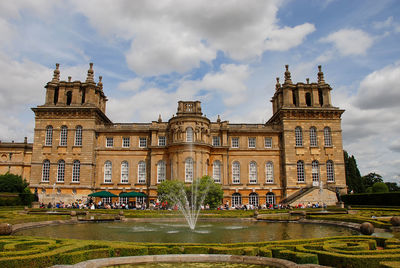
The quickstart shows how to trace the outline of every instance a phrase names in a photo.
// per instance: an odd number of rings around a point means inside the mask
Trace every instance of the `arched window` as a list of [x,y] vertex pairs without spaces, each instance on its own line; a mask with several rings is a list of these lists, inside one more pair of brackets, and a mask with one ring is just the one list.
[[106,161],[104,165],[104,183],[111,183],[112,181],[112,165],[111,161]]
[[79,182],[80,180],[80,161],[78,160],[74,160],[73,164],[72,175],[72,182]]
[[333,161],[329,160],[328,160],[326,164],[327,174],[327,182],[334,182],[335,178],[334,180],[334,165]]
[[67,136],[68,130],[67,126],[63,126],[61,127],[60,136],[60,146],[67,146]]
[[185,162],[185,182],[192,182],[193,180],[193,159],[191,158],[187,158]]
[[77,146],[82,146],[82,126],[77,126],[75,132],[75,140],[74,145]]
[[158,162],[157,167],[157,182],[160,183],[164,181],[165,181],[166,177],[166,165],[165,161],[162,160]]
[[317,137],[317,131],[315,127],[311,127],[310,130],[310,146],[312,147],[316,147],[318,146]]
[[57,182],[64,182],[65,172],[65,162],[64,160],[60,160],[58,161],[57,170]]
[[128,183],[129,181],[129,165],[127,161],[123,161],[121,164],[121,183]]
[[273,183],[274,181],[273,167],[273,163],[271,162],[267,162],[265,168],[266,179],[266,183]]
[[138,183],[146,183],[146,163],[144,161],[140,161],[138,165]]
[[297,164],[297,181],[301,183],[301,182],[305,182],[304,167],[304,162],[302,161],[298,161]]
[[306,104],[308,107],[312,106],[312,104],[311,93],[308,92],[305,94]]
[[242,205],[242,201],[241,194],[239,193],[233,193],[232,196],[232,201],[231,199],[232,207],[240,206]]
[[276,201],[275,200],[275,194],[271,192],[269,192],[268,194],[267,192],[266,199],[266,203],[271,205],[275,205]]
[[45,143],[46,146],[50,146],[52,145],[53,131],[53,127],[51,126],[47,126],[46,128]]
[[186,142],[193,142],[193,129],[190,127],[189,126],[186,130]]
[[70,105],[72,101],[72,93],[73,92],[69,91],[66,93],[67,98],[66,103],[68,105]]
[[318,161],[314,160],[313,162],[312,160],[312,178],[313,182],[319,182],[319,165]]
[[240,182],[240,163],[236,161],[234,163],[233,161],[232,168],[232,183],[235,184],[239,184]]
[[50,162],[49,160],[45,160],[42,165],[42,182],[49,182],[50,172]]
[[302,131],[301,127],[296,127],[295,130],[295,143],[296,147],[300,147],[303,146],[303,138]]
[[249,183],[257,183],[257,166],[256,162],[252,161],[251,163],[250,161],[249,168]]
[[220,161],[217,160],[213,162],[213,178],[215,183],[220,183],[221,181],[221,165]]
[[254,206],[257,207],[258,207],[259,201],[258,194],[254,192],[252,192],[251,194],[250,192],[249,199],[249,204]]
[[329,127],[325,127],[324,130],[324,144],[327,148],[328,147],[332,146],[332,142],[331,129]]

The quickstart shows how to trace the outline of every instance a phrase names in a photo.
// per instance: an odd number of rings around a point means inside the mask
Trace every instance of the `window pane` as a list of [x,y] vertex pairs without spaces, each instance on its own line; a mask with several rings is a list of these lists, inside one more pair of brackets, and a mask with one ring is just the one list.
[[110,161],[106,161],[104,167],[104,182],[107,183],[111,183],[112,181],[112,163]]
[[49,182],[50,170],[50,162],[49,160],[45,160],[43,163],[42,170],[42,181],[45,182]]
[[58,163],[57,174],[57,182],[64,182],[65,172],[65,162],[64,160],[60,160]]
[[302,161],[298,161],[297,164],[297,174],[298,182],[303,182],[305,181],[304,172],[304,163]]
[[68,131],[66,126],[62,126],[61,128],[60,137],[60,146],[67,146],[67,133]]
[[265,140],[265,148],[272,148],[272,138],[266,137]]
[[232,207],[241,206],[242,203],[241,196],[239,193],[235,193],[233,194],[232,195]]
[[121,164],[121,183],[128,183],[129,179],[129,165],[127,161],[123,161]]
[[47,146],[51,146],[52,144],[53,131],[53,127],[51,126],[47,126],[46,131],[45,145]]
[[255,162],[251,162],[249,166],[249,182],[252,183],[257,183],[257,166]]
[[324,140],[325,146],[332,146],[332,142],[331,131],[329,127],[325,127],[324,130]]
[[106,147],[113,147],[113,138],[111,137],[107,137],[106,140]]
[[164,136],[160,136],[158,140],[158,145],[161,146],[166,146],[166,137]]
[[312,164],[312,178],[313,182],[319,182],[319,166],[318,161],[313,161]]
[[164,181],[165,181],[166,175],[166,165],[164,161],[159,161],[157,165],[157,182],[160,183]]
[[76,160],[73,163],[72,181],[73,182],[79,182],[80,180],[80,161]]
[[193,142],[193,129],[190,127],[188,127],[186,131],[186,141],[189,142]]
[[326,166],[327,168],[327,181],[330,182],[334,182],[334,166],[332,161],[328,161]]
[[303,146],[303,144],[302,129],[300,127],[296,127],[295,130],[295,142],[296,146],[300,146],[299,147]]
[[139,138],[139,147],[142,148],[146,148],[147,146],[147,138],[143,137]]
[[240,166],[239,162],[234,162],[232,165],[232,181],[235,185],[236,184],[240,183]]
[[193,160],[190,158],[188,158],[185,163],[185,182],[192,182],[193,180]]
[[75,141],[74,145],[77,146],[82,146],[82,128],[81,126],[77,126],[75,132]]
[[128,137],[123,137],[123,141],[122,146],[126,148],[130,147],[130,138]]
[[239,148],[239,138],[236,137],[231,139],[232,142],[231,147],[234,148]]
[[248,147],[251,148],[255,148],[256,146],[256,138],[252,137],[253,138],[248,138]]
[[214,161],[213,166],[213,178],[216,183],[220,183],[221,181],[221,168],[220,161]]
[[213,136],[212,145],[215,146],[221,146],[220,141],[220,137],[218,136]]
[[311,127],[310,130],[310,146],[312,147],[316,147],[318,145],[317,140],[317,132],[315,127]]
[[138,167],[138,183],[146,183],[146,163],[144,161],[140,161],[142,162],[139,162]]
[[268,162],[266,165],[266,183],[272,183],[274,182],[273,171],[273,164],[272,162]]

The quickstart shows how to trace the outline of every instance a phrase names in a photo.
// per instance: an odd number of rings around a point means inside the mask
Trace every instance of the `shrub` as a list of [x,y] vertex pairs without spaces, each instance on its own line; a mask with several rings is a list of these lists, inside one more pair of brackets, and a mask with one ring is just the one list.
[[388,187],[385,183],[381,182],[377,182],[373,184],[372,188],[372,192],[375,193],[384,193],[389,192],[389,188]]
[[342,198],[346,205],[362,205],[385,206],[400,206],[400,192],[389,192],[385,193],[373,193],[355,194],[343,195]]

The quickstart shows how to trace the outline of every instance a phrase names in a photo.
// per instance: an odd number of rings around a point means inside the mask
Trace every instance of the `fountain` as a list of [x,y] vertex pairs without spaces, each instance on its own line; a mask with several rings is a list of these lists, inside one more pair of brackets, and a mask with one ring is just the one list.
[[172,205],[176,205],[178,209],[183,215],[190,229],[194,231],[197,221],[198,217],[209,189],[209,183],[207,183],[205,189],[201,189],[201,179],[196,179],[191,183],[190,190],[185,188],[183,184],[177,184],[179,188],[175,191],[172,192],[165,195],[165,198],[172,200]]

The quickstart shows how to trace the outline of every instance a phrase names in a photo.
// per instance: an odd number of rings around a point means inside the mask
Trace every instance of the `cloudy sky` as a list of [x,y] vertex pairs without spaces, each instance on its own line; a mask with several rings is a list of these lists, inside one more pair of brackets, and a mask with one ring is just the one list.
[[175,112],[178,100],[201,100],[205,114],[214,121],[219,113],[222,119],[232,122],[261,123],[269,119],[272,111],[270,100],[274,91],[275,77],[283,77],[284,64],[289,64],[293,82],[304,81],[308,76],[312,82],[317,80],[317,66],[322,64],[326,82],[331,83],[333,104],[346,110],[343,116],[344,149],[355,156],[362,174],[376,172],[384,176],[386,181],[400,181],[400,175],[400,23],[400,2],[395,0],[366,1],[328,0],[271,1],[259,0],[209,0],[144,1],[118,0],[68,0],[62,1],[40,0],[2,0],[0,4],[0,125],[0,139],[4,141],[22,141],[25,135],[32,143],[34,123],[34,117],[30,108],[44,103],[45,83],[51,80],[55,62],[60,63],[61,79],[85,80],[89,62],[94,62],[96,79],[102,74],[105,93],[108,97],[107,114],[114,122],[147,122],[157,119],[159,112],[166,121]]

